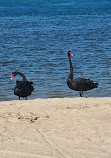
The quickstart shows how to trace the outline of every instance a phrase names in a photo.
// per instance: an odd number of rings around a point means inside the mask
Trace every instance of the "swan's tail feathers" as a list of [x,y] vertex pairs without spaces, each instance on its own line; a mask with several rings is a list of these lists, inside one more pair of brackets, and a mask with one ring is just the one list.
[[94,87],[97,88],[98,88],[98,83],[94,83]]

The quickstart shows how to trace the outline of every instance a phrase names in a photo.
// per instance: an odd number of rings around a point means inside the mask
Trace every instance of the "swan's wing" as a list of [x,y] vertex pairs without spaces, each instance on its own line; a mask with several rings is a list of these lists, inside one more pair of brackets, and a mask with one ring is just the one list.
[[72,82],[72,84],[75,88],[76,89],[79,91],[85,91],[95,88],[97,88],[98,83],[93,82],[93,80],[82,78],[76,78],[78,79],[74,79]]

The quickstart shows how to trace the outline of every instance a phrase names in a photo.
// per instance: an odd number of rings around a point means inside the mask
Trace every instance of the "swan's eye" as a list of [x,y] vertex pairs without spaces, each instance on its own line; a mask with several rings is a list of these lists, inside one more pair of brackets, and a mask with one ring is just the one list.
[[12,74],[11,79],[12,80],[14,78],[14,74]]

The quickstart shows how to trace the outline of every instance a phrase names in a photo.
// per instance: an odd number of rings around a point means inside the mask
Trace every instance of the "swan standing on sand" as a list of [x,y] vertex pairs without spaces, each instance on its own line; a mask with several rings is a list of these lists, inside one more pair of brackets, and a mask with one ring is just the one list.
[[32,87],[33,82],[30,81],[30,82],[26,80],[26,78],[24,74],[20,72],[13,72],[11,78],[12,79],[17,75],[19,75],[23,77],[23,81],[16,81],[16,85],[14,89],[14,94],[18,96],[20,101],[20,97],[22,97],[26,99],[27,99],[27,96],[30,96],[32,92],[34,89],[33,85]]
[[83,94],[83,91],[85,91],[93,89],[98,87],[98,83],[93,82],[92,80],[83,78],[79,78],[73,79],[73,69],[71,60],[71,56],[73,56],[71,51],[68,52],[68,56],[70,67],[70,72],[69,76],[67,80],[67,84],[70,89],[77,91],[79,91],[81,98]]

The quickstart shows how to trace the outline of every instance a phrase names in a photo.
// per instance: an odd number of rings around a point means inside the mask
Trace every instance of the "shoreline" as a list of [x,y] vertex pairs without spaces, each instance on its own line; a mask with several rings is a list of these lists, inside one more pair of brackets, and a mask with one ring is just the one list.
[[95,157],[102,158],[110,158],[111,153],[110,149],[111,149],[111,97],[89,98],[80,97],[74,98],[68,98],[50,98],[27,100],[22,100],[4,101],[0,102],[0,156],[3,158],[13,158],[11,157],[18,158],[74,158],[72,157],[81,158],[91,158]]
[[77,96],[73,96],[71,97],[54,97],[40,98],[33,98],[31,99],[29,98],[26,100],[23,98],[20,100],[17,98],[10,100],[1,100],[0,102],[5,102],[16,101],[31,101],[41,99],[39,100],[46,99],[66,99],[64,98],[73,99],[78,99],[76,98],[80,99],[78,98],[84,99],[82,98],[87,99],[95,98],[93,99],[99,98],[97,99],[106,98],[111,98],[110,96],[104,97],[99,96],[101,97],[88,97],[82,96],[84,97]]

